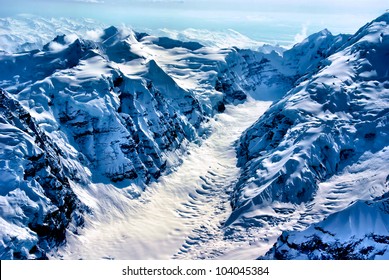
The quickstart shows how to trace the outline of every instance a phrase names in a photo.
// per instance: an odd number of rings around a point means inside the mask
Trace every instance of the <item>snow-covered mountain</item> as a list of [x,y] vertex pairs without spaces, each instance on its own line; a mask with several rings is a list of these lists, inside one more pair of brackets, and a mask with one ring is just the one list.
[[282,59],[277,53],[265,54],[235,49],[223,49],[209,48],[195,42],[184,42],[164,37],[156,37],[126,29],[110,27],[101,32],[95,40],[83,39],[76,34],[58,35],[39,50],[14,53],[2,52],[0,59],[0,84],[3,102],[2,151],[2,172],[8,175],[1,179],[3,188],[2,199],[2,258],[46,258],[45,252],[65,242],[66,232],[77,233],[77,228],[83,224],[82,213],[95,213],[90,201],[93,184],[100,184],[109,189],[121,189],[125,199],[138,197],[149,184],[179,165],[189,143],[201,143],[211,132],[209,121],[216,113],[224,111],[228,104],[238,104],[244,102],[248,95],[260,95],[264,87],[279,87],[284,91],[291,87],[294,77],[285,69],[274,77],[267,73],[276,70]]
[[[76,32],[46,33],[34,45],[15,50],[15,46],[30,39],[19,35],[12,45],[0,45],[0,60],[0,173],[0,255],[0,259],[117,257],[236,258],[261,257],[276,243],[265,258],[289,258],[386,257],[387,234],[388,152],[386,147],[388,95],[388,13],[360,29],[355,35],[332,35],[327,29],[315,34],[285,52],[264,46],[262,51],[210,47],[190,40],[155,36],[117,27],[93,29],[93,24],[68,22]],[[358,252],[336,255],[336,248],[351,246],[356,250],[355,241],[364,244]],[[154,238],[161,251],[144,254],[146,243],[155,244],[145,238]],[[275,102],[265,114],[239,137],[243,130],[262,114],[271,102]],[[57,23],[44,21],[36,30],[48,26],[52,32]],[[337,225],[346,217],[351,221],[344,231]],[[121,252],[124,243],[134,249]],[[238,138],[236,154],[232,143]],[[303,236],[312,236],[305,244]],[[6,27],[9,18],[0,23]],[[90,252],[98,244],[100,249]],[[148,233],[159,229],[159,234]],[[109,247],[110,253],[101,251]]]
[[[81,38],[93,40],[98,39],[107,25],[92,19],[50,18],[46,18],[34,15],[26,14],[22,14],[17,16],[4,18],[0,18],[0,51],[12,52],[31,51],[29,50],[40,49],[48,42],[58,35],[66,35],[75,34]],[[248,49],[257,50],[261,52],[268,53],[274,50],[281,54],[285,49],[284,47],[254,40],[234,30],[230,29],[218,31],[213,31],[202,29],[195,29],[191,28],[183,30],[173,30],[164,28],[162,29],[143,29],[137,30],[159,37],[166,37],[184,42],[197,42],[207,47],[224,48],[229,48],[236,47],[242,49]],[[130,27],[121,26],[121,29],[130,32]]]
[[[244,169],[233,193],[233,212],[226,224],[233,228],[253,226],[273,232],[287,230],[278,239],[273,249],[267,254],[265,258],[288,259],[300,258],[323,259],[388,258],[388,214],[388,186],[389,154],[387,141],[389,132],[388,120],[389,96],[389,12],[360,29],[356,34],[350,37],[342,36],[334,37],[325,32],[311,36],[284,57],[297,61],[294,55],[300,52],[299,48],[311,45],[308,40],[313,38],[314,46],[320,44],[321,54],[333,54],[320,62],[316,71],[316,61],[306,52],[313,66],[303,67],[310,71],[286,96],[276,103],[250,128],[242,136],[238,145],[239,165]],[[302,57],[297,66],[307,65],[307,59]],[[323,40],[323,36],[327,37],[331,41]]]
[[247,49],[258,50],[262,52],[270,52],[273,50],[282,53],[285,49],[279,46],[275,46],[254,40],[232,29],[225,30],[221,31],[212,31],[201,29],[196,29],[190,28],[183,30],[173,30],[164,28],[166,29],[152,30],[147,32],[160,37],[167,37],[185,42],[191,41],[195,41],[200,43],[205,46],[209,47],[226,48],[236,47],[242,49]]
[[23,259],[33,256],[37,258],[45,258],[45,252],[59,245],[64,241],[66,230],[77,232],[77,228],[83,224],[83,214],[87,209],[80,201],[70,186],[72,178],[62,160],[63,151],[39,126],[29,112],[22,107],[19,102],[1,89],[0,94],[0,110],[1,152],[0,156],[1,168],[1,176],[0,180],[1,190],[0,200],[1,204],[1,259]]

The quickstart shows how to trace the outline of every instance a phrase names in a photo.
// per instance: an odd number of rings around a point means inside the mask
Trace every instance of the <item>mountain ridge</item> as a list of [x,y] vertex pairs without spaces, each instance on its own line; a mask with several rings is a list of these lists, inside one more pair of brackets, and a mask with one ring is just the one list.
[[[284,232],[266,258],[374,258],[374,253],[364,255],[360,252],[366,252],[366,247],[359,247],[360,251],[346,250],[338,251],[354,244],[347,239],[336,239],[336,235],[342,236],[342,227],[340,223],[328,230],[326,225],[344,213],[351,215],[363,206],[356,201],[365,201],[371,203],[388,192],[388,178],[385,172],[388,168],[386,139],[388,134],[387,117],[388,84],[387,61],[389,57],[387,36],[388,30],[387,13],[363,27],[344,44],[338,51],[327,58],[323,67],[301,80],[299,84],[274,105],[247,131],[243,135],[237,148],[240,159],[239,163],[243,168],[243,174],[233,195],[234,212],[229,221],[245,227],[245,224],[264,224],[266,228],[272,222]],[[261,208],[273,208],[277,212],[269,214],[272,219],[262,213]],[[329,244],[324,241],[327,230],[335,237]],[[276,216],[279,211],[290,211],[290,215],[281,218]],[[372,208],[382,211],[382,218],[386,216],[386,206]],[[354,207],[354,211],[347,212],[350,207]],[[377,256],[385,252],[376,252]],[[370,247],[374,242],[368,242]],[[352,236],[352,229],[348,237]]]
[[[260,52],[235,48],[220,49],[120,29],[113,26],[92,35],[93,40],[71,35],[59,35],[39,50],[16,53],[0,53],[0,80],[1,96],[0,127],[2,131],[0,164],[1,172],[8,175],[0,179],[3,190],[1,194],[2,227],[0,259],[59,258],[58,249],[66,245],[69,237],[78,239],[85,224],[84,218],[103,213],[106,206],[112,207],[112,218],[125,215],[127,200],[143,202],[142,195],[152,183],[157,183],[176,171],[192,144],[200,146],[212,135],[219,118],[227,118],[230,106],[238,107],[254,99],[275,102],[236,142],[237,164],[241,171],[236,182],[230,177],[227,192],[231,201],[231,214],[218,229],[223,236],[222,248],[207,256],[211,258],[230,253],[224,242],[243,250],[248,243],[271,250],[262,258],[378,258],[387,256],[385,232],[381,226],[379,234],[364,233],[354,222],[344,233],[347,238],[342,244],[336,236],[344,234],[335,226],[340,217],[372,217],[385,221],[387,213],[388,178],[385,172],[389,161],[385,140],[388,134],[388,73],[389,57],[388,12],[363,27],[354,35],[333,35],[327,30],[314,34],[281,55],[275,51]],[[210,234],[203,243],[190,241],[183,245],[179,255],[203,259]],[[192,200],[199,195],[210,195],[207,190],[212,179],[199,178],[205,181],[204,189],[190,195],[189,208],[196,209]],[[357,244],[366,244],[353,251],[341,249]],[[358,227],[358,239],[352,240],[353,232]],[[301,235],[309,235],[308,242],[302,242]],[[184,217],[186,213],[173,208]],[[366,212],[366,216],[357,216],[361,212]],[[325,249],[317,253],[317,246]]]

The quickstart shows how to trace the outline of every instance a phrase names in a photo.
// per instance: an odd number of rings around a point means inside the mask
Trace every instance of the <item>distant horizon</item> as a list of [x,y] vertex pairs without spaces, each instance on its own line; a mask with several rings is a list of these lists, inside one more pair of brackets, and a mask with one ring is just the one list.
[[154,30],[165,29],[181,31],[189,28],[213,31],[234,30],[254,40],[272,44],[287,45],[298,42],[310,35],[326,28],[334,34],[344,33],[353,34],[363,25],[384,13],[386,9],[383,1],[373,0],[364,0],[354,3],[348,0],[344,1],[326,1],[320,0],[313,2],[305,0],[297,0],[292,4],[284,0],[275,0],[270,3],[260,0],[241,0],[238,5],[231,0],[224,1],[220,0],[135,0],[131,1],[119,0],[58,0],[54,1],[40,0],[32,2],[27,0],[15,0],[10,3],[0,0],[0,5],[3,4],[0,13],[0,17],[14,17],[23,14],[46,17],[89,18],[106,25],[114,25],[119,26],[123,24],[137,30]]

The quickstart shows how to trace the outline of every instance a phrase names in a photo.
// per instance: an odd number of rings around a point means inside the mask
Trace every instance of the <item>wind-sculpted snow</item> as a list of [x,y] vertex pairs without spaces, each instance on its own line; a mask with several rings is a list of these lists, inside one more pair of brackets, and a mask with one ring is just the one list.
[[[387,13],[361,29],[340,49],[322,62],[319,71],[307,76],[281,100],[272,106],[257,122],[242,135],[238,147],[238,164],[244,169],[232,197],[233,212],[226,224],[232,227],[246,227],[255,226],[275,232],[285,230],[292,231],[282,235],[268,257],[279,258],[373,258],[385,253],[388,235],[386,226],[378,232],[363,221],[373,220],[377,224],[387,224],[387,202],[377,203],[372,201],[388,194],[389,151],[387,145],[389,130],[388,124],[389,88],[389,30]],[[319,223],[300,233],[292,230],[301,230],[314,223]],[[330,45],[329,49],[338,48]],[[319,222],[327,217],[327,221]]]

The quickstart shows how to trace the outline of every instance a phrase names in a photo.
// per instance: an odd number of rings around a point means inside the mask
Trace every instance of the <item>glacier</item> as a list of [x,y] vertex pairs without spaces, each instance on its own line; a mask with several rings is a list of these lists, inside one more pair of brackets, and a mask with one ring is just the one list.
[[[89,20],[77,22],[68,19],[50,20],[31,17],[1,19],[0,50],[0,167],[1,259],[258,259],[388,259],[388,153],[386,141],[388,133],[389,53],[389,12],[362,27],[355,35],[333,35],[327,29],[316,33],[289,49],[258,44],[231,32],[236,41],[243,40],[241,47],[250,45],[251,49],[220,45],[218,41],[194,40],[199,31],[189,30],[183,34],[161,29],[161,37],[124,28],[105,27]],[[29,37],[17,28],[34,24],[43,36]],[[60,26],[60,34],[52,33]]]
[[[2,258],[48,258],[52,250],[65,245],[72,235],[78,235],[84,226],[96,218],[98,212],[105,216],[103,209],[110,208],[111,219],[118,213],[128,212],[134,200],[141,199],[149,185],[172,172],[181,164],[190,144],[199,145],[213,133],[212,119],[218,114],[227,110],[230,103],[236,105],[244,103],[250,95],[261,94],[255,86],[264,82],[276,87],[276,81],[266,74],[264,79],[259,79],[251,69],[257,65],[255,58],[245,57],[251,51],[242,52],[236,48],[222,49],[207,47],[195,42],[183,42],[165,37],[157,37],[111,26],[103,30],[96,40],[82,39],[76,34],[58,35],[40,49],[13,53],[5,52],[1,54],[0,66],[3,70],[0,75],[4,107],[2,114],[4,126],[2,173],[9,174],[3,182],[4,212],[13,212],[15,208],[21,209],[16,213],[4,215]],[[262,64],[267,66],[259,73],[265,73],[274,67],[271,62],[279,63],[280,56],[273,52]],[[280,73],[282,90],[291,84],[291,78],[287,78],[288,73]],[[51,186],[64,196],[52,197]],[[17,191],[24,199],[14,199],[12,191]],[[40,200],[31,192],[30,188],[39,190]],[[18,153],[11,153],[13,147],[21,147]],[[42,225],[53,230],[38,230]],[[17,115],[14,111],[14,107],[20,108]],[[14,246],[7,245],[15,238]],[[19,236],[16,231],[27,231]],[[12,135],[13,130],[21,132]],[[19,184],[27,185],[22,189]]]

